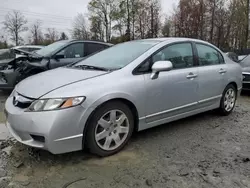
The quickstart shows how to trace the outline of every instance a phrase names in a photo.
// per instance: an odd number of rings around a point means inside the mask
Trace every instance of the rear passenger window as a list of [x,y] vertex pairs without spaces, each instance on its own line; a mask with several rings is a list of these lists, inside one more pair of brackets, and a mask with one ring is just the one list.
[[87,47],[87,55],[94,54],[92,53],[98,52],[106,48],[107,48],[107,46],[102,44],[94,43],[86,43]]
[[191,43],[183,43],[179,44],[174,44],[165,48],[153,56],[152,59],[153,63],[157,61],[171,61],[174,69],[178,69],[192,67],[194,66],[193,52]]
[[198,53],[199,62],[201,66],[215,65],[220,64],[224,62],[224,60],[221,54],[215,49],[206,45],[198,44],[196,44],[197,49]]

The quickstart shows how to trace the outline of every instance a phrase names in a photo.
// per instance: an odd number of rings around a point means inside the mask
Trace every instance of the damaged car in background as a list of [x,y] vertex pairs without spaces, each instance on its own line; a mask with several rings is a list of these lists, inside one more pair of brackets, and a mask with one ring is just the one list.
[[[8,77],[9,73],[14,72],[10,70],[16,70],[20,62],[26,59],[26,55],[23,55],[24,51],[15,49],[1,49],[0,52],[0,88],[2,89],[6,89],[8,86],[5,84],[3,84],[7,82],[6,78],[7,80],[8,78],[8,82],[11,86],[12,85],[11,81]],[[22,56],[21,54],[22,52]],[[18,54],[20,55],[17,55]]]
[[[82,59],[87,56],[107,48],[111,46],[112,44],[102,42],[92,41],[66,40],[63,40],[54,43],[43,48],[37,51],[31,52],[24,51],[20,49],[15,49],[9,50],[12,55],[10,59],[3,62],[0,66],[0,90],[12,90],[18,82],[30,76],[52,69],[67,65],[78,61]],[[14,54],[22,54],[17,56]]]
[[250,57],[248,54],[244,59],[239,62],[239,63],[242,67],[243,81],[243,90],[248,91],[250,91]]

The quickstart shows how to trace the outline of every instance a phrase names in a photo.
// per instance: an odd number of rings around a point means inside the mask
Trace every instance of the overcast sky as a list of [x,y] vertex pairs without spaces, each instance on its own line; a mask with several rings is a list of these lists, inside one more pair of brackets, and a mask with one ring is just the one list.
[[[14,9],[19,10],[23,13],[28,20],[29,25],[30,24],[38,19],[42,21],[44,29],[49,27],[56,28],[60,32],[67,30],[68,31],[71,27],[73,18],[79,13],[87,14],[87,5],[90,0],[69,0],[71,1],[65,0],[0,0],[0,23],[4,22],[4,17],[6,14]],[[170,15],[172,12],[173,6],[179,0],[161,0],[162,3],[163,13]],[[25,34],[25,39],[28,34]],[[0,28],[2,28],[1,24]]]

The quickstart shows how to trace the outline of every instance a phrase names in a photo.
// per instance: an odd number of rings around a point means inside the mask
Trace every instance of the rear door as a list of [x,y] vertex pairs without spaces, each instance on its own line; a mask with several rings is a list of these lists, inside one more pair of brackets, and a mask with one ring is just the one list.
[[198,74],[199,74],[198,80],[199,84],[199,106],[202,107],[207,107],[219,102],[220,100],[225,87],[224,83],[226,83],[227,67],[224,61],[224,59],[222,55],[218,50],[211,46],[206,44],[200,43],[196,43],[197,53],[198,58],[199,62]]
[[84,47],[84,43],[82,42],[77,42],[79,43],[74,43],[69,45],[54,55],[52,59],[51,57],[50,64],[50,69],[56,68],[59,67],[64,66],[77,61],[81,59],[85,56]]

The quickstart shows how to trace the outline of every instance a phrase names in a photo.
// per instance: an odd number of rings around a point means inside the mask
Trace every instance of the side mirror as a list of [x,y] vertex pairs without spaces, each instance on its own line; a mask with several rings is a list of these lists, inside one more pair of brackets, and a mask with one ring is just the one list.
[[64,55],[60,54],[56,54],[55,56],[54,54],[54,59],[58,61],[63,58],[64,58]]
[[165,71],[169,71],[173,69],[173,64],[169,61],[158,61],[154,63],[152,67],[152,70],[151,79],[155,79],[158,78],[159,73]]

